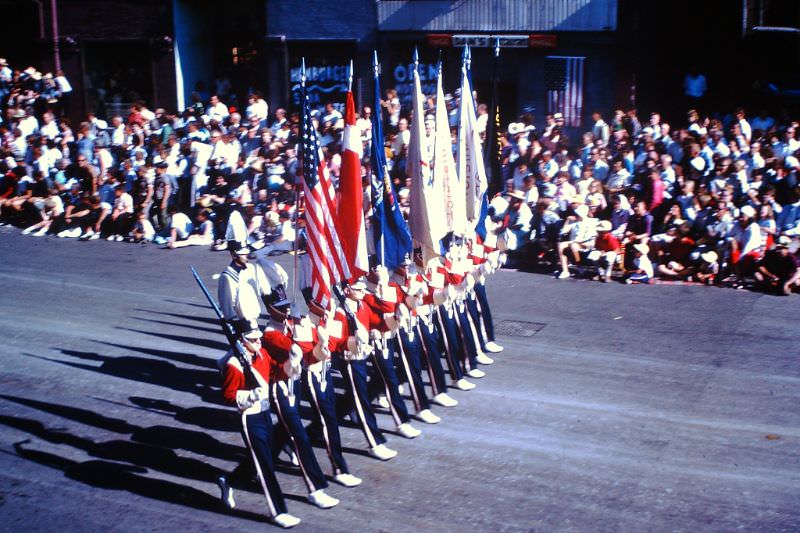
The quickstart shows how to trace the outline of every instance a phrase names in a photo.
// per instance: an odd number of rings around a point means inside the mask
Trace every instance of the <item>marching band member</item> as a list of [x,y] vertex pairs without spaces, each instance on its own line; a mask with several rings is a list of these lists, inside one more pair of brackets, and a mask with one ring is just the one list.
[[289,317],[290,305],[283,291],[277,290],[273,293],[268,309],[270,320],[264,332],[262,342],[272,361],[269,376],[269,398],[278,418],[279,425],[274,440],[275,446],[273,452],[279,452],[288,439],[298,460],[300,469],[309,492],[308,498],[311,503],[323,509],[332,507],[338,504],[339,500],[330,496],[324,491],[328,484],[314,455],[311,443],[298,412],[298,399],[294,393],[294,380],[302,372],[303,350],[298,343],[314,343],[309,324],[297,324]]
[[[411,425],[409,414],[399,390],[399,382],[397,378],[391,341],[396,332],[396,320],[394,315],[398,304],[398,294],[395,288],[389,285],[389,275],[384,267],[379,266],[368,276],[372,284],[373,292],[364,296],[363,303],[371,309],[370,324],[370,336],[374,349],[371,359],[375,373],[380,377],[380,381],[383,385],[383,392],[388,400],[390,412],[396,425],[397,432],[405,438],[415,438],[422,433]],[[379,381],[375,379],[376,386],[372,389],[377,391]]]
[[272,293],[271,285],[260,265],[249,262],[250,247],[231,240],[228,245],[232,261],[220,275],[218,287],[218,300],[225,320],[232,322],[235,329],[238,333],[258,328],[257,320],[260,316],[262,309],[259,297],[266,306],[266,299]]
[[[309,311],[308,319],[312,328],[310,334],[305,331],[307,327],[295,326],[295,340],[304,352],[304,368],[302,376],[303,393],[311,406],[315,418],[311,423],[320,429],[334,473],[333,480],[347,487],[354,487],[362,483],[361,479],[349,473],[348,467],[343,455],[338,421],[336,411],[334,383],[331,374],[331,360],[332,352],[337,352],[344,340],[346,345],[346,318],[342,311],[327,311],[316,301],[309,299],[307,303]],[[311,336],[314,340],[313,344],[299,336]]]
[[345,390],[349,401],[348,406],[352,406],[355,411],[362,430],[368,443],[370,456],[386,461],[396,456],[398,452],[385,446],[386,439],[378,427],[368,391],[366,362],[372,354],[373,348],[370,342],[370,326],[372,311],[363,301],[367,287],[365,281],[357,280],[345,288],[345,299],[342,311],[346,316],[347,323],[341,321],[342,316],[337,313],[336,318],[346,330],[342,332],[342,338],[346,338],[346,342],[337,344],[336,349],[341,354],[341,358],[337,358],[347,386]]
[[419,293],[419,300],[414,310],[418,318],[417,327],[417,332],[420,337],[424,355],[426,359],[433,396],[432,401],[444,407],[453,407],[459,403],[446,393],[448,387],[441,361],[444,342],[441,338],[437,326],[437,313],[428,279],[419,270],[424,267],[421,249],[414,254],[414,263],[400,268],[399,275],[406,278],[408,284],[416,285],[419,289],[409,289],[409,293]]
[[[267,352],[261,345],[261,333],[257,328],[242,336],[241,341],[245,350],[246,366],[230,351],[224,363],[222,394],[225,402],[238,408],[241,414],[241,431],[244,442],[251,456],[257,477],[266,500],[270,521],[284,528],[290,528],[300,523],[300,519],[288,513],[285,500],[275,475],[272,451],[270,447],[272,432],[272,422],[269,409],[269,379],[272,361]],[[231,509],[235,507],[233,487],[247,481],[244,475],[246,469],[239,467],[230,476],[218,478],[223,505]]]

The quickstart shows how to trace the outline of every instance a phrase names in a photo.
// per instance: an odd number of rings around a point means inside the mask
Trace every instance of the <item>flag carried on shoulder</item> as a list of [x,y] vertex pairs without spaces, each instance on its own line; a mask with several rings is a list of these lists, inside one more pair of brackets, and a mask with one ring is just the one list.
[[[371,183],[372,187],[372,230],[378,263],[383,265],[391,271],[401,265],[406,255],[411,257],[412,249],[411,234],[400,210],[396,199],[392,184],[389,178],[384,151],[381,114],[376,112],[372,121],[371,165],[372,169]],[[375,110],[381,109],[381,97],[379,79],[379,66],[376,52],[373,60],[375,95]]]
[[428,156],[426,133],[425,134],[423,103],[425,99],[421,90],[421,84],[417,66],[418,58],[415,50],[414,62],[415,68],[413,73],[414,85],[412,98],[413,120],[410,129],[411,133],[406,164],[407,177],[411,180],[409,225],[415,244],[421,248],[426,262],[440,253],[440,242],[447,232],[443,210],[444,201],[442,183],[434,180]]
[[472,229],[481,221],[482,206],[487,188],[487,180],[482,151],[480,135],[478,131],[475,105],[473,97],[470,79],[470,55],[469,48],[465,46],[462,67],[461,94],[459,112],[459,123],[457,153],[457,174],[466,185],[466,217]]
[[326,308],[330,300],[332,285],[347,280],[350,276],[347,260],[338,231],[335,191],[326,166],[312,116],[305,84],[305,64],[304,59],[301,69],[301,84],[303,103],[302,144],[302,167],[306,225],[307,251],[310,257],[312,296]]
[[435,123],[435,136],[433,166],[433,180],[440,183],[443,190],[443,206],[446,230],[457,235],[465,235],[467,231],[466,204],[466,188],[464,183],[457,174],[452,149],[452,141],[449,123],[447,107],[444,95],[442,81],[442,69],[440,60],[437,87]]
[[356,129],[356,114],[352,90],[353,67],[351,61],[349,78],[350,82],[346,98],[345,115],[345,123],[342,146],[342,158],[339,188],[338,217],[340,224],[340,233],[351,277],[356,278],[367,273],[369,269],[365,222],[363,208],[363,194],[361,168],[361,161],[363,149],[360,132]]

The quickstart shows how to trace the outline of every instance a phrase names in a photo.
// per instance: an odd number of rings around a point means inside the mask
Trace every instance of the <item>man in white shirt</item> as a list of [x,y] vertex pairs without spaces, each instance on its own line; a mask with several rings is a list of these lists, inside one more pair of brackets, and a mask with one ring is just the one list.
[[738,108],[735,113],[735,115],[741,134],[745,139],[747,143],[750,143],[752,136],[752,130],[751,126],[745,117],[745,112],[743,108]]
[[610,136],[610,130],[608,124],[603,120],[601,114],[596,111],[592,115],[592,119],[594,122],[592,129],[593,139],[602,141],[602,146],[607,146]]
[[581,253],[592,249],[597,234],[596,227],[597,219],[589,216],[589,209],[586,205],[580,204],[574,210],[574,217],[567,217],[567,222],[562,230],[562,234],[567,234],[567,239],[558,243],[557,247],[560,261],[561,269],[558,279],[565,279],[570,277],[569,268],[569,263],[571,259],[575,264],[581,261]]
[[391,147],[393,153],[396,159],[401,154],[403,147],[407,147],[410,141],[410,131],[408,128],[408,123],[407,119],[403,118],[398,121],[398,130]]
[[221,123],[229,116],[229,111],[227,106],[223,103],[222,103],[217,95],[213,95],[210,99],[210,104],[206,112],[208,119]]
[[59,128],[54,116],[51,112],[46,112],[43,116],[43,123],[39,130],[40,134],[46,137],[51,140],[55,139],[59,134]]

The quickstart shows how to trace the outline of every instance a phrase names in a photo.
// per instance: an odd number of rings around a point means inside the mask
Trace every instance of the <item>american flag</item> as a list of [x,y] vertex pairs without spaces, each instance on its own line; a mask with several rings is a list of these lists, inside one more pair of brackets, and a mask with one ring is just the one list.
[[547,93],[547,113],[563,113],[565,126],[580,127],[582,122],[583,102],[584,68],[584,57],[547,56],[545,60],[545,81]]
[[326,308],[330,300],[332,285],[348,279],[350,275],[338,231],[339,226],[336,219],[335,191],[325,164],[317,134],[312,119],[309,99],[306,91],[303,75],[302,92],[303,99],[302,158],[303,186],[305,207],[307,251],[311,260],[312,297]]

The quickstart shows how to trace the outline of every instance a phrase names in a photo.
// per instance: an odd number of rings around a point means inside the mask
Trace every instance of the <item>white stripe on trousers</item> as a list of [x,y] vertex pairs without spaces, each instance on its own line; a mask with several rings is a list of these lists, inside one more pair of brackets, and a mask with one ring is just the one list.
[[[314,374],[312,370],[307,369],[306,372],[308,382],[315,408],[321,424],[327,452],[333,467],[335,476],[342,473],[340,468],[335,463],[333,457],[332,446],[330,442],[329,434],[327,426],[319,404],[313,379],[314,379]],[[326,378],[325,374],[323,374],[322,379]]]
[[[395,422],[395,424],[399,426],[402,422],[399,415],[396,410],[392,401],[392,395],[390,389],[390,385],[383,372],[379,363],[375,362],[376,369],[380,375],[383,382],[389,406],[390,412]],[[373,357],[377,358],[380,357],[384,357],[388,364],[394,364],[392,360],[390,360],[392,354],[385,358],[383,354],[388,351],[388,347],[379,354],[378,350],[373,351]],[[399,401],[403,401],[401,397]]]
[[351,389],[353,394],[355,407],[358,412],[359,419],[368,442],[369,446],[373,448],[378,445],[374,437],[365,418],[363,409],[356,385],[355,385],[352,368],[350,362],[347,362],[347,372],[349,377]]
[[456,379],[455,373],[457,375],[456,369],[458,363],[450,346],[446,328],[444,324],[444,319],[442,316],[442,308],[440,307],[436,310],[443,339],[445,345],[446,357],[447,362],[450,369],[451,378]]
[[[427,343],[426,343],[422,333],[422,327],[429,327],[422,322],[418,322],[418,329],[417,333],[420,337],[420,342],[422,346],[422,349],[427,361],[428,361],[427,368],[431,385],[433,396],[439,395],[439,391],[437,386],[436,381],[431,362],[431,357],[436,356],[431,354],[430,354],[427,348]],[[431,332],[429,329],[429,335]]]
[[255,467],[258,478],[265,496],[268,508],[270,513],[270,517],[274,517],[278,514],[271,497],[262,471],[248,432],[247,425],[246,414],[242,413],[242,425],[245,438],[245,443],[251,454]]
[[[271,383],[270,386],[272,389],[273,396],[278,418],[285,429],[295,451],[299,465],[309,492],[313,492],[317,490],[307,473],[303,463],[303,459],[296,441],[283,415],[277,395],[278,391],[277,388],[282,384],[286,387],[285,382],[282,381],[277,383]],[[284,391],[288,397],[288,389]]]
[[408,380],[408,384],[411,391],[411,396],[417,413],[422,410],[420,398],[415,386],[413,377],[411,373],[411,369],[399,330],[397,336],[397,342],[401,360]]

